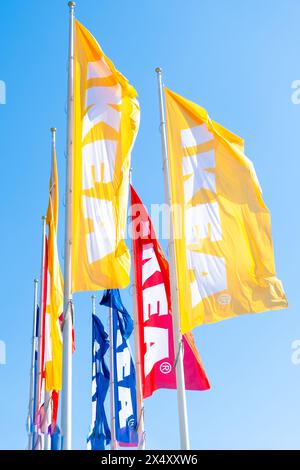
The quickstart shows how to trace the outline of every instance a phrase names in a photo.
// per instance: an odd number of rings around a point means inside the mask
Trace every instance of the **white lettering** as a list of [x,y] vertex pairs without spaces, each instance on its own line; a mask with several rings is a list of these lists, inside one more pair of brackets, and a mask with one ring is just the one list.
[[87,244],[88,260],[90,264],[100,259],[114,251],[116,244],[116,237],[114,219],[112,202],[107,200],[103,200],[85,196],[83,196],[83,205],[84,217],[91,220],[90,228],[90,232],[87,236]]
[[156,363],[165,358],[169,358],[168,337],[168,330],[166,329],[154,327],[145,327],[144,332],[144,340],[146,344],[146,352],[144,357],[145,373],[145,377],[150,373]]
[[181,131],[181,139],[182,147],[185,148],[196,146],[204,143],[209,141],[213,139],[213,134],[208,131],[206,124],[204,124],[191,128],[185,129]]
[[125,347],[122,352],[117,352],[117,378],[118,382],[122,381],[124,378],[130,375],[131,362],[131,358],[130,351],[128,347]]
[[160,315],[168,315],[168,305],[165,288],[164,284],[157,284],[159,285],[152,286],[143,290],[143,302],[144,322],[148,321],[150,316],[155,314]]
[[109,87],[92,87],[87,89],[86,96],[86,113],[83,119],[82,140],[83,140],[91,129],[100,122],[104,122],[118,132],[120,123],[120,112],[115,109],[112,105],[120,104],[121,98],[121,86],[119,85]]
[[217,202],[213,202],[208,204],[201,204],[193,207],[189,207],[186,211],[186,244],[194,244],[203,239],[208,238],[213,242],[222,240],[221,224],[219,210],[219,206]]
[[144,284],[146,280],[147,280],[156,272],[160,272],[160,267],[159,265],[154,251],[153,244],[148,244],[143,247],[142,257],[143,261],[147,260],[144,264],[143,262],[142,271],[142,283]]
[[[83,168],[83,190],[91,189],[94,185],[94,183],[108,183],[113,181],[117,142],[109,140],[98,140],[84,146],[82,150]],[[95,171],[93,176],[92,168]]]
[[214,150],[210,150],[212,151],[200,153],[192,156],[188,156],[183,158],[183,175],[189,178],[185,180],[184,184],[185,202],[189,202],[197,192],[201,189],[206,189],[216,193],[215,174],[207,170],[211,169],[215,167],[215,155]]
[[133,413],[132,401],[131,396],[131,392],[129,388],[118,386],[118,398],[121,404],[121,408],[119,412],[119,417],[120,427],[121,429],[125,427],[126,425],[127,420]]
[[88,63],[87,80],[93,79],[96,78],[104,78],[108,77],[112,75],[112,73],[105,60],[103,56],[99,61],[91,62]]
[[188,250],[187,253],[188,268],[193,270],[196,278],[196,280],[191,283],[192,306],[194,307],[201,302],[204,298],[222,291],[227,288],[227,281],[225,259],[220,257]]

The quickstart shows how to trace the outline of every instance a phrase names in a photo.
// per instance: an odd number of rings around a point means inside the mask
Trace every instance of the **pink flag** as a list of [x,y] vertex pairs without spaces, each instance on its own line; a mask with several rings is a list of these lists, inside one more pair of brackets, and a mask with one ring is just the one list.
[[[131,186],[131,204],[132,228],[136,290],[139,330],[139,340],[143,394],[144,398],[151,396],[155,390],[162,388],[176,389],[175,361],[170,294],[169,268],[168,263],[158,242],[150,219],[146,210],[133,188]],[[185,384],[187,390],[208,390],[210,386],[194,342],[193,335],[190,333],[183,336]]]

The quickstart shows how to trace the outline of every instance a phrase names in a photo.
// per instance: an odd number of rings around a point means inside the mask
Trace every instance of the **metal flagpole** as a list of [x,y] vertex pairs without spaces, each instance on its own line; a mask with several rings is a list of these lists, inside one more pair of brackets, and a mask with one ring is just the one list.
[[51,450],[51,435],[49,432],[49,423],[51,423],[52,419],[52,396],[51,392],[49,392],[45,391],[45,414],[46,432],[44,436],[44,450]]
[[72,202],[72,165],[74,149],[73,135],[74,121],[74,16],[75,2],[69,2],[68,5],[70,10],[69,27],[69,56],[68,79],[68,111],[67,124],[68,128],[67,145],[66,193],[65,222],[64,278],[64,306],[63,329],[63,362],[62,395],[62,428],[63,450],[71,450],[72,446],[72,321],[72,299],[71,276],[71,266]]
[[[137,406],[137,416],[138,420],[137,424],[138,440],[138,450],[145,450],[145,442],[144,419],[144,405],[142,388],[141,365],[140,347],[139,338],[139,330],[140,326],[137,306],[136,289],[136,278],[135,259],[133,265],[133,296],[134,318],[134,332],[135,354],[136,380]],[[133,233],[132,236],[132,255],[134,258],[134,246]],[[130,172],[130,182],[132,185],[132,169]]]
[[[170,267],[171,296],[172,304],[173,328],[175,355],[176,378],[177,384],[177,394],[180,430],[180,441],[182,450],[190,450],[187,410],[185,386],[184,368],[183,363],[183,346],[182,337],[180,329],[180,321],[178,301],[178,290],[176,270],[176,261],[174,245],[173,221],[171,216],[170,225],[170,235],[168,244]],[[166,201],[171,210],[172,204],[170,188],[168,151],[166,122],[162,76],[162,71],[160,67],[155,69],[157,75],[159,96],[162,146],[164,179],[165,181],[165,195]]]
[[94,295],[91,296],[92,302],[92,314],[95,315],[96,315],[96,296]]
[[[47,427],[48,427],[48,424],[52,422],[52,393],[50,392],[45,391],[45,418]],[[56,128],[52,127],[50,130],[51,134],[51,172],[53,176],[54,168],[53,166],[54,156],[56,149]],[[44,445],[45,450],[51,450],[51,433],[50,435],[47,428],[47,430],[47,432],[45,436]],[[50,188],[50,191],[52,191],[52,188]],[[53,185],[53,180],[52,183]]]
[[[96,413],[97,406],[97,402],[93,400],[94,394],[95,396],[97,386],[96,385],[96,369],[97,367],[95,361],[94,363],[95,357],[95,353],[94,330],[94,320],[93,316],[96,315],[96,297],[94,294],[91,296],[92,306],[91,332],[92,344],[92,357],[91,378],[92,376],[91,385],[92,410],[92,421],[91,430],[90,432],[92,433],[94,428],[97,412]],[[88,441],[87,448],[88,450],[92,450],[92,443]]]
[[[109,323],[110,345],[110,407],[111,429],[111,450],[117,450],[116,434],[115,419],[115,413],[114,392],[115,381],[114,378],[114,361],[113,357],[114,347],[114,339],[113,335],[114,331],[113,324],[113,309],[110,305],[109,312]],[[113,293],[111,289],[111,304],[112,302],[112,297]]]
[[[50,129],[51,135],[51,146],[52,164],[52,174],[53,172],[53,162],[54,156],[56,149],[56,133],[57,129],[53,127]],[[50,189],[52,189],[51,187]]]
[[[36,398],[35,415],[35,420],[41,404],[44,403],[44,391],[42,385],[43,358],[42,355],[44,332],[43,312],[44,300],[44,289],[45,281],[44,277],[45,263],[46,237],[46,218],[44,215],[42,218],[42,241],[41,264],[40,287],[40,309],[39,320],[38,333],[39,331],[38,340],[38,369],[36,375],[36,389],[35,394]],[[35,438],[33,444],[33,449],[36,449],[37,444],[37,440]],[[37,435],[34,436],[37,437]]]
[[31,360],[30,383],[29,406],[29,422],[30,424],[28,449],[33,451],[33,446],[34,434],[32,431],[32,426],[35,421],[35,391],[36,369],[36,356],[38,343],[37,328],[37,312],[38,284],[38,280],[34,278],[34,291],[33,314],[32,351]]

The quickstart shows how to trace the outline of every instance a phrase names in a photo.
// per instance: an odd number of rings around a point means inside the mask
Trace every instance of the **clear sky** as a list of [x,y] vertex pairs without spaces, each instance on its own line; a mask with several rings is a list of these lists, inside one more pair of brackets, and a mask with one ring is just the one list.
[[[188,406],[192,449],[300,448],[300,366],[292,364],[292,342],[300,338],[299,301],[299,191],[300,107],[291,102],[291,83],[300,77],[300,0],[214,0],[130,0],[78,0],[77,17],[95,36],[108,56],[138,90],[141,108],[141,127],[133,153],[133,178],[136,189],[146,205],[164,202],[155,66],[163,66],[166,86],[207,108],[211,117],[245,139],[247,155],[253,160],[271,215],[278,277],[283,281],[290,305],[287,310],[242,317],[198,328],[195,332],[196,342],[212,386],[211,392],[188,392]],[[40,275],[41,217],[46,211],[50,160],[50,126],[57,126],[57,148],[60,179],[60,254],[63,240],[63,196],[65,164],[68,13],[67,0],[38,1],[0,2],[0,77],[7,85],[7,104],[0,106],[1,205],[0,260],[0,340],[5,341],[7,350],[7,365],[0,365],[0,449],[24,448],[28,444],[25,426],[28,403],[33,287],[33,278]],[[84,448],[90,424],[91,408],[91,307],[89,294],[75,294],[76,334],[77,349],[74,358],[74,448]],[[178,449],[177,403],[175,391],[159,391],[145,402],[145,421],[148,449]],[[121,292],[127,310],[132,311],[131,290]],[[107,312],[99,307],[98,311],[105,322]]]

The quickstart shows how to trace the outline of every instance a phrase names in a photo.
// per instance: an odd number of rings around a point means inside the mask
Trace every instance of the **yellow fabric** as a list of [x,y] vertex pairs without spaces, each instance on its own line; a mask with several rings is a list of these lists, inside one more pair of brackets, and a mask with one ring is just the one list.
[[58,207],[58,182],[56,156],[54,151],[52,165],[52,174],[50,180],[50,186],[49,203],[47,213],[48,237],[48,268],[47,291],[46,322],[49,328],[46,327],[45,340],[45,383],[46,391],[61,390],[62,384],[62,339],[59,318],[63,311],[63,280],[60,267],[58,254],[57,243]]
[[280,281],[276,278],[269,212],[263,200],[261,190],[253,165],[244,154],[244,144],[243,140],[212,120],[204,109],[165,88],[167,120],[170,180],[172,204],[184,208],[180,217],[180,211],[173,211],[173,219],[179,302],[182,334],[203,323],[212,323],[244,313],[252,313],[288,307],[287,301]]
[[[139,127],[139,106],[136,99],[137,93],[124,76],[116,70],[111,61],[105,56],[97,42],[88,30],[76,20],[75,29],[75,101],[73,187],[72,236],[72,292],[110,288],[125,288],[130,282],[130,255],[124,241],[126,224],[131,150]],[[87,160],[86,152],[89,150],[88,158],[96,155],[96,144],[102,145],[107,159],[99,163],[86,166]],[[104,202],[106,210],[110,210],[111,218],[105,217],[103,207],[98,205]],[[111,246],[102,254],[107,241]],[[100,151],[97,158],[103,158],[103,151]],[[90,182],[90,186],[86,183],[84,178]],[[116,148],[113,153],[110,148]],[[115,99],[119,94],[120,100]],[[115,158],[114,164],[111,157]],[[108,172],[110,165],[112,170]],[[103,236],[104,242],[100,241]]]

